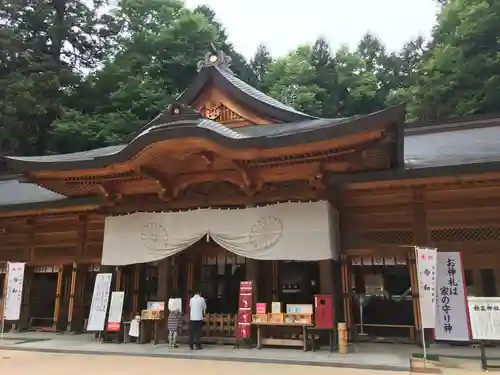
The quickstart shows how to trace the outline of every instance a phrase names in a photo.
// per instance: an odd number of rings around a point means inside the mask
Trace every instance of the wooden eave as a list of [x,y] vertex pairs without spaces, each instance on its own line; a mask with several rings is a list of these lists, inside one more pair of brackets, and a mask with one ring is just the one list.
[[498,180],[500,179],[500,162],[488,162],[482,163],[452,166],[412,169],[399,169],[350,174],[329,174],[326,178],[328,186],[341,186],[350,190],[363,190],[396,189],[423,186],[451,184],[460,184],[465,183]]
[[49,202],[41,202],[6,205],[0,206],[0,218],[21,217],[48,215],[71,213],[76,213],[94,211],[98,209],[102,206],[104,201],[99,197],[78,197]]
[[101,196],[113,202],[121,199],[123,195],[158,193],[166,200],[174,199],[178,194],[189,186],[210,181],[225,181],[240,187],[247,195],[252,195],[266,183],[301,179],[306,180],[321,180],[324,173],[331,172],[340,173],[387,169],[397,167],[402,157],[399,146],[404,108],[396,107],[387,110],[329,125],[330,120],[322,119],[320,128],[309,127],[306,131],[294,130],[280,135],[280,128],[275,128],[278,134],[250,136],[242,133],[226,133],[225,127],[216,123],[207,123],[214,128],[199,127],[208,120],[194,118],[155,125],[148,129],[120,151],[110,155],[69,161],[39,161],[10,159],[10,163],[23,167],[26,174],[40,186],[66,196]]

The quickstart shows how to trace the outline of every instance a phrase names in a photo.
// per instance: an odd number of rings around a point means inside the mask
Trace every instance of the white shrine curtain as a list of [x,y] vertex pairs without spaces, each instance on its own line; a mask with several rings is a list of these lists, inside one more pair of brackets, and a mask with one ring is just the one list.
[[338,225],[336,211],[326,202],[322,201],[309,203],[286,203],[243,209],[203,209],[179,212],[159,213],[137,213],[129,215],[106,218],[103,248],[102,264],[115,266],[155,261],[171,256],[189,247],[207,235],[225,249],[238,255],[253,259],[272,260],[316,261],[327,259],[338,259],[337,245]]

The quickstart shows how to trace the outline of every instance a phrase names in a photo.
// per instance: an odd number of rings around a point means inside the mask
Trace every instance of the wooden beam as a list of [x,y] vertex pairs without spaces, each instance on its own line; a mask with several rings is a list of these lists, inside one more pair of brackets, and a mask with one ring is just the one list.
[[414,249],[410,249],[408,253],[407,261],[410,278],[410,285],[412,293],[412,301],[414,317],[414,322],[416,329],[418,333],[417,337],[417,341],[420,341],[421,333],[421,320],[420,307],[419,292],[418,279],[416,265],[415,253]]
[[253,283],[253,301],[258,303],[259,299],[258,291],[259,289],[259,263],[263,261],[261,261],[247,258],[246,261],[246,280],[254,282]]
[[57,278],[56,295],[54,310],[53,321],[53,330],[56,331],[60,314],[61,294],[62,285],[63,277],[63,269],[64,269],[63,265],[60,265]]
[[122,289],[122,267],[116,267],[115,272],[116,270],[116,276],[115,291],[121,291]]
[[9,263],[5,262],[0,263],[5,265],[5,272],[3,275],[4,281],[2,291],[0,309],[0,316],[1,324],[3,325],[0,329],[4,330],[5,328],[5,322],[3,318],[5,309],[7,292],[8,274],[8,264]]
[[132,267],[134,267],[133,280],[133,288],[132,309],[133,318],[132,316],[133,319],[135,315],[140,315],[139,306],[138,308],[139,295],[138,297],[139,289],[141,265],[142,264],[136,264]]
[[67,332],[71,331],[72,327],[73,316],[75,301],[75,297],[77,278],[77,273],[78,265],[75,261],[74,263],[73,261],[71,278],[70,291],[70,295],[69,300],[68,311]]
[[425,188],[417,188],[413,190],[413,231],[414,243],[418,245],[425,246],[429,243],[429,239],[427,219],[427,214],[425,198]]
[[331,295],[334,293],[333,276],[333,267],[332,260],[323,260],[319,262],[320,284],[320,294],[327,294]]
[[27,216],[38,216],[50,214],[75,213],[81,212],[85,212],[97,210],[100,208],[100,204],[87,204],[89,205],[77,206],[66,207],[60,208],[43,208],[24,210],[17,211],[15,210],[10,211],[0,212],[0,218],[22,217]]
[[272,260],[272,297],[273,301],[279,301],[280,296],[279,271],[280,267],[280,262],[276,260]]

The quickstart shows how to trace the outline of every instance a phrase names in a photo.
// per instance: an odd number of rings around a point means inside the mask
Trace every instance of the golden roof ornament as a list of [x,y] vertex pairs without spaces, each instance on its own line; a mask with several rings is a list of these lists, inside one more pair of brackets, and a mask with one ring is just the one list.
[[211,42],[211,50],[205,54],[204,59],[198,62],[197,67],[197,71],[200,72],[203,68],[212,66],[216,66],[228,72],[233,74],[230,68],[232,59],[222,51],[216,49],[215,45]]

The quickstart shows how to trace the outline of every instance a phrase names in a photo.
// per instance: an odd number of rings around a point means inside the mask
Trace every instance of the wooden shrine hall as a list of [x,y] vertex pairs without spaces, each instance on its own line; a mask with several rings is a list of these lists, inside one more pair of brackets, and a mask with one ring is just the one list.
[[[18,329],[42,329],[84,332],[97,271],[114,273],[112,289],[125,291],[124,321],[140,313],[147,301],[165,301],[174,290],[186,295],[191,289],[200,287],[207,302],[209,315],[203,336],[233,340],[239,281],[254,280],[256,302],[311,303],[312,294],[334,294],[337,321],[346,321],[352,339],[380,339],[416,340],[420,326],[418,290],[412,245],[433,246],[443,250],[462,250],[469,296],[497,296],[500,289],[500,258],[497,253],[500,242],[500,117],[461,118],[435,123],[405,123],[405,107],[395,106],[379,112],[347,118],[317,118],[301,112],[270,97],[241,81],[230,69],[230,58],[221,53],[208,54],[198,65],[198,76],[173,104],[136,133],[129,143],[69,154],[31,157],[5,157],[10,173],[0,180],[0,261],[26,262],[20,321],[6,323]],[[139,215],[203,212],[235,212],[242,218],[258,209],[289,204],[313,205],[321,201],[331,207],[330,221],[315,222],[299,212],[294,215],[296,231],[309,235],[318,227],[330,226],[334,235],[330,257],[324,243],[299,241],[280,254],[235,252],[219,237],[200,229],[198,238],[170,253],[148,258],[134,258],[134,245],[108,245],[105,223]],[[173,239],[181,229],[160,225],[149,226],[143,235],[151,242]],[[0,264],[0,290],[4,290],[5,265]],[[109,250],[115,262],[100,264]],[[360,328],[360,302],[365,314]],[[126,239],[129,231],[124,225],[122,232]],[[314,260],[307,256],[318,250]],[[230,226],[218,226],[229,233]]]

